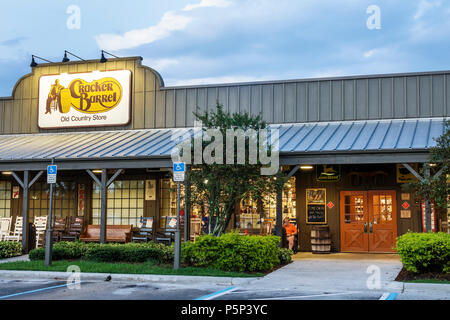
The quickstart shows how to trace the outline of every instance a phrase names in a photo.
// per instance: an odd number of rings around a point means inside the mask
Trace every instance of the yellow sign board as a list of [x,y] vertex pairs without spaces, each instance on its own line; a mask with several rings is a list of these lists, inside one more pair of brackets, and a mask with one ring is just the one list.
[[[405,167],[401,164],[397,164],[396,167],[396,171],[397,183],[408,183],[417,181],[417,177],[413,174]],[[413,164],[408,164],[417,172],[418,170],[418,164],[416,163],[411,163]]]
[[41,76],[39,84],[39,104],[38,123],[41,128],[56,128],[113,125],[126,125],[130,119],[130,104],[131,98],[130,94],[131,72],[128,70],[116,70],[109,71]]

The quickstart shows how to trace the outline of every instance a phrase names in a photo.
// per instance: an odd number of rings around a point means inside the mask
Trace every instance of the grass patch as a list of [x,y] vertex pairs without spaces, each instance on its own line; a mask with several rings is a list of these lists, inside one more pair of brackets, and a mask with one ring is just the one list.
[[404,267],[397,276],[395,280],[398,281],[412,283],[425,283],[446,284],[450,284],[450,273],[434,273],[430,272],[424,273],[415,273],[407,270]]
[[135,263],[111,263],[97,262],[77,260],[73,261],[67,260],[53,261],[51,266],[47,267],[42,259],[35,261],[19,261],[0,264],[0,270],[33,271],[49,271],[66,272],[67,268],[72,265],[76,265],[80,268],[81,272],[92,273],[141,274],[170,275],[199,276],[232,277],[260,277],[265,275],[262,273],[255,273],[233,272],[219,270],[210,268],[190,267],[183,267],[177,270],[173,270],[173,265],[161,265],[153,262]]
[[403,282],[410,283],[421,283],[438,284],[450,284],[450,281],[446,280],[430,279],[418,279],[420,280],[415,280],[405,281]]

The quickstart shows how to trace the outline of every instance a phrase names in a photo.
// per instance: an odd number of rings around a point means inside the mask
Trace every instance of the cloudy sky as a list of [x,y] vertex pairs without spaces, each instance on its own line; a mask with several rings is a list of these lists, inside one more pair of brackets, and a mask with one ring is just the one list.
[[[30,70],[31,53],[53,61],[61,61],[65,49],[85,59],[99,58],[101,48],[118,56],[142,56],[145,64],[159,71],[167,86],[304,78],[313,77],[440,70],[450,70],[450,1],[440,0],[191,0],[130,0],[126,1],[104,0],[18,0],[1,2],[0,15],[0,96],[9,96],[16,81]],[[379,7],[380,26],[376,28],[377,17],[372,5]]]

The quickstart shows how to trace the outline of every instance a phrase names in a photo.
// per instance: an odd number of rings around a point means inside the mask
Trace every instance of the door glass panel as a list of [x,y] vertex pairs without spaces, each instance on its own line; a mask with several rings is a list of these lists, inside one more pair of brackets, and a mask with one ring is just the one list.
[[345,196],[344,198],[345,212],[345,223],[347,224],[352,223],[356,223],[364,220],[364,199],[363,195],[352,195],[350,196]]
[[392,202],[393,200],[391,195],[383,194],[379,194],[381,195],[374,195],[373,198],[373,206],[374,220],[374,224],[379,224],[388,223],[392,221],[393,215],[393,209]]

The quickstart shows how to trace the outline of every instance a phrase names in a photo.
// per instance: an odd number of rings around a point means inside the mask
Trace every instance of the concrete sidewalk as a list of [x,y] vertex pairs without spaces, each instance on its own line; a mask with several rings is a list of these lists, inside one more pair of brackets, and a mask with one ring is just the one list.
[[23,255],[15,257],[8,258],[4,259],[0,259],[0,263],[4,263],[20,261],[30,261],[29,258],[28,254],[24,255]]

